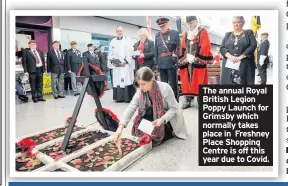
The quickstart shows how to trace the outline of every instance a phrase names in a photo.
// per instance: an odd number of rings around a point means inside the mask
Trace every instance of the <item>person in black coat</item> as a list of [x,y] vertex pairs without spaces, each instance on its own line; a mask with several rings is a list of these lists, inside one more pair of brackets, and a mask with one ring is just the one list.
[[142,28],[140,29],[139,29],[137,34],[139,39],[139,41],[134,44],[134,51],[139,51],[139,54],[141,55],[134,55],[133,58],[135,61],[135,71],[136,71],[140,68],[145,66],[150,68],[151,70],[153,69],[154,61],[154,50],[155,52],[154,42],[148,39],[148,31],[146,28]]
[[36,49],[37,45],[35,40],[31,40],[28,42],[29,48],[23,50],[22,59],[22,64],[24,71],[25,75],[29,74],[29,81],[31,89],[32,99],[35,104],[39,101],[46,101],[43,97],[42,93],[43,85],[43,74],[45,71],[45,64],[44,55],[41,51]]
[[55,99],[61,98],[65,98],[64,93],[64,77],[65,67],[64,54],[59,48],[59,41],[54,41],[52,47],[54,48],[48,52],[47,57],[47,72],[50,73],[51,73],[52,81],[52,85],[53,95]]
[[[245,23],[243,16],[235,16],[233,19],[233,32],[227,32],[222,42],[220,49],[221,54],[224,58],[223,59],[221,71],[220,83],[221,85],[230,84],[253,85],[255,84],[255,63],[254,52],[257,46],[257,42],[255,38],[254,34],[252,30],[242,30]],[[225,67],[228,60],[234,63],[240,63],[238,70]]]
[[158,67],[158,71],[160,72],[160,78],[162,82],[164,82],[169,83],[173,90],[177,101],[178,99],[179,101],[178,86],[178,77],[177,73],[178,63],[179,50],[180,46],[180,40],[179,33],[175,30],[170,30],[169,27],[169,19],[167,18],[159,18],[156,22],[160,29],[160,32],[157,33],[155,37],[155,63]]
[[[104,46],[102,43],[99,47],[100,51],[98,52],[97,53],[97,54],[99,58],[100,64],[100,68],[103,73],[105,73],[107,80],[108,78],[109,74],[111,78],[111,84],[112,82],[112,76],[111,76],[109,68],[107,66],[108,57],[107,53],[104,52]],[[108,87],[107,90],[109,90]]]
[[71,74],[67,72],[67,63],[66,59],[67,49],[64,49],[63,52],[65,60],[64,59],[65,63],[65,67],[64,80],[64,90],[67,91],[68,91],[68,86],[70,91],[71,90],[72,90],[71,78]]
[[72,91],[73,89],[74,96],[80,95],[81,87],[80,81],[76,83],[76,78],[78,71],[82,64],[82,60],[81,59],[82,55],[80,51],[77,48],[77,43],[74,41],[73,41],[69,44],[71,45],[71,49],[67,51],[66,58],[67,66],[67,70],[71,75]]
[[99,47],[100,51],[97,52],[98,58],[99,56],[100,67],[101,71],[107,73],[105,72],[109,72],[109,68],[107,66],[108,57],[107,53],[104,52],[104,45],[101,44]]
[[92,45],[91,43],[87,45],[88,49],[89,50],[83,53],[83,57],[86,57],[88,62],[89,63],[96,66],[100,68],[100,64],[98,55],[94,53],[93,43]]
[[270,45],[270,41],[269,43],[268,38],[269,34],[267,33],[262,33],[261,36],[261,41],[258,53],[258,62],[257,66],[259,74],[261,81],[260,79],[260,84],[265,85],[266,85],[267,79],[267,69],[269,62],[269,58],[268,54]]

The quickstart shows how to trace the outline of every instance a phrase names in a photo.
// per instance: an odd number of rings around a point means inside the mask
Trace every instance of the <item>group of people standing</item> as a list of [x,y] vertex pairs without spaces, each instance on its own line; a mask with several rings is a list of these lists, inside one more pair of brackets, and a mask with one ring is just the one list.
[[[118,129],[115,134],[114,142],[119,145],[122,132],[138,109],[138,114],[133,121],[132,134],[139,137],[145,134],[137,129],[142,119],[150,120],[155,127],[152,135],[153,145],[157,146],[174,137],[185,139],[187,132],[182,110],[190,107],[192,100],[199,95],[199,85],[208,84],[207,73],[207,64],[213,62],[214,58],[212,54],[211,45],[208,31],[200,25],[196,16],[186,16],[187,32],[182,33],[180,39],[179,32],[169,29],[169,19],[161,18],[156,21],[161,31],[156,34],[154,42],[148,38],[148,31],[144,28],[139,29],[138,34],[139,41],[133,43],[131,39],[124,35],[124,29],[120,25],[116,29],[116,38],[112,39],[109,48],[109,54],[104,53],[104,46],[100,46],[100,52],[95,54],[93,44],[88,44],[88,50],[82,54],[77,48],[77,42],[71,41],[71,49],[64,53],[60,50],[58,41],[53,41],[52,50],[47,53],[47,72],[52,73],[52,85],[54,99],[65,98],[63,94],[64,73],[71,74],[72,87],[75,96],[80,95],[81,85],[75,81],[77,74],[82,62],[81,58],[85,56],[89,63],[99,67],[106,75],[111,73],[113,89],[113,99],[117,102],[126,102],[130,103],[120,120]],[[257,47],[257,42],[252,30],[243,30],[245,22],[243,16],[235,16],[232,21],[233,31],[227,32],[221,44],[220,52],[223,57],[220,85],[230,84],[253,85],[255,81],[255,62],[254,53]],[[32,40],[29,44],[29,49],[24,50],[22,62],[25,73],[29,73],[29,79],[32,91],[33,102],[44,101],[42,94],[42,76],[45,69],[44,56],[42,52],[36,49],[36,42]],[[261,80],[261,84],[266,84],[267,78],[266,70],[269,62],[268,52],[269,48],[268,33],[262,33],[258,54],[258,62],[257,66]],[[178,69],[180,76],[182,93],[185,98],[184,105],[179,105],[178,86]],[[240,63],[238,71],[225,66],[228,61],[234,63]],[[156,81],[155,71],[160,72],[160,81]]]
[[[39,101],[45,101],[42,95],[42,89],[43,85],[42,76],[46,69],[52,75],[52,83],[53,95],[55,99],[64,98],[64,73],[68,74],[71,78],[72,89],[75,96],[80,94],[81,84],[76,82],[76,77],[79,69],[82,64],[82,57],[85,57],[89,63],[98,66],[107,76],[110,75],[113,87],[113,100],[117,102],[130,102],[135,94],[134,79],[136,71],[142,67],[147,67],[154,71],[159,72],[161,81],[169,84],[173,90],[176,100],[179,101],[178,88],[178,73],[180,74],[181,86],[181,90],[185,100],[182,109],[186,109],[190,107],[193,99],[198,96],[199,90],[198,91],[199,84],[208,84],[205,71],[207,63],[212,63],[214,58],[211,52],[211,45],[208,32],[205,28],[200,25],[196,16],[186,16],[187,32],[181,33],[181,39],[177,31],[169,29],[169,19],[165,18],[161,18],[156,21],[160,29],[156,35],[154,41],[148,39],[148,31],[145,27],[138,30],[138,41],[134,44],[129,37],[125,36],[123,27],[119,26],[115,29],[117,37],[111,40],[108,55],[104,52],[104,46],[100,45],[100,51],[96,53],[92,44],[87,44],[87,52],[81,53],[77,48],[77,44],[74,40],[70,43],[71,49],[65,51],[61,51],[59,41],[54,41],[51,49],[47,55],[47,66],[45,68],[44,53],[37,49],[36,40],[29,41],[29,48],[23,50],[22,61],[25,74],[29,74],[29,80],[31,88],[32,99],[35,103]],[[255,65],[254,52],[257,46],[257,42],[253,33],[251,30],[242,30],[245,23],[243,16],[235,16],[232,21],[233,27],[233,32],[227,32],[220,47],[220,52],[223,57],[220,84],[254,84],[255,78]],[[259,62],[257,66],[261,80],[261,84],[266,84],[267,78],[267,74],[266,70],[269,62],[268,52],[269,48],[268,33],[262,33],[261,38],[261,42],[257,56]],[[241,63],[238,71],[225,67],[227,60],[237,63]]]
[[[212,54],[210,41],[208,31],[200,25],[196,16],[187,16],[186,20],[188,31],[182,34],[181,41],[178,32],[169,29],[168,21],[167,17],[156,20],[161,30],[155,37],[154,54],[154,58],[157,69],[160,73],[160,78],[162,82],[156,80],[155,75],[148,63],[144,63],[146,57],[152,59],[153,54],[149,48],[153,48],[151,41],[147,42],[147,38],[140,34],[140,41],[134,45],[134,51],[138,51],[138,58],[136,58],[136,64],[140,66],[135,75],[134,86],[137,90],[131,102],[122,115],[118,128],[114,135],[114,142],[121,147],[121,138],[123,130],[128,124],[136,111],[139,111],[134,119],[131,134],[142,138],[145,134],[138,127],[143,119],[151,121],[155,128],[151,134],[153,146],[157,146],[174,137],[182,139],[186,139],[187,132],[182,110],[190,107],[194,96],[198,96],[199,92],[199,85],[204,84],[208,84],[207,64],[212,63],[214,58]],[[233,32],[227,32],[223,40],[220,48],[220,52],[223,57],[221,71],[221,85],[241,84],[242,85],[253,85],[255,82],[255,62],[254,53],[257,47],[257,42],[252,30],[242,30],[245,23],[243,16],[235,16],[232,21],[233,27]],[[267,66],[269,61],[268,54],[269,46],[268,33],[262,33],[261,37],[261,41],[257,57],[259,62],[257,65],[262,84],[266,84]],[[178,67],[180,72],[180,78],[182,83],[181,88],[186,101],[181,107],[178,100],[177,91],[177,71]],[[225,66],[228,60],[235,64],[240,63],[238,69],[232,69]],[[131,65],[131,72],[134,64],[129,61],[125,61],[122,65]],[[125,73],[119,73],[123,79],[125,81]],[[110,47],[111,52],[115,48],[114,43]],[[133,76],[129,73],[130,84]],[[122,36],[116,39],[121,40]],[[116,67],[121,71],[121,67]],[[144,30],[139,30],[140,33]],[[116,88],[117,84],[113,86]]]
[[82,54],[77,48],[77,44],[74,40],[70,43],[71,49],[65,51],[61,51],[59,41],[54,41],[52,45],[52,49],[47,54],[46,65],[45,63],[44,56],[43,52],[37,49],[37,45],[35,40],[31,40],[28,42],[29,48],[23,50],[22,57],[22,64],[25,74],[29,76],[29,81],[31,89],[32,99],[35,104],[39,101],[46,101],[43,97],[42,93],[43,85],[43,73],[46,72],[51,73],[52,83],[52,92],[54,99],[65,98],[64,93],[64,76],[67,72],[71,78],[71,84],[74,96],[80,95],[81,88],[81,84],[76,81],[77,74],[82,64],[82,57],[86,57],[87,61],[92,64],[98,66],[102,71],[108,75],[109,71],[107,67],[107,55],[104,51],[104,45],[100,45],[100,50],[98,53],[94,53],[94,48],[92,44],[87,45],[88,50]]

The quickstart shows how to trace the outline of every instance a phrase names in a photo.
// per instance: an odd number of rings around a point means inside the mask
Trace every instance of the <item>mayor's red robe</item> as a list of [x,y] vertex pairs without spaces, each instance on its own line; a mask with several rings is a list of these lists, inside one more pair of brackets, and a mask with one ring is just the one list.
[[[208,31],[204,28],[199,27],[198,33],[193,39],[193,43],[194,44],[190,45],[191,41],[187,37],[187,33],[183,33],[182,36],[180,48],[180,58],[179,62],[180,70],[180,79],[182,83],[181,86],[183,96],[198,96],[199,92],[199,85],[204,85],[208,84],[208,74],[206,66],[207,63],[213,62],[213,56],[211,50],[211,45],[208,33]],[[194,56],[197,62],[192,64],[188,65],[188,63],[184,64],[182,63],[187,57],[188,53]],[[190,70],[192,74],[189,73]]]

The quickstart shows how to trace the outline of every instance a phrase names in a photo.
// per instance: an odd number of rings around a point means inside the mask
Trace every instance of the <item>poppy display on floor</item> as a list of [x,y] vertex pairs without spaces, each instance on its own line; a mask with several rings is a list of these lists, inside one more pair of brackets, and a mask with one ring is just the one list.
[[[98,82],[94,82],[95,88],[96,88],[96,92],[98,96],[98,98],[101,98],[104,94],[104,92],[107,88],[107,81],[96,81]],[[89,67],[90,75],[105,75],[101,70],[100,68],[94,65],[90,64],[89,63]],[[76,75],[81,76],[86,76],[84,68],[84,65],[82,65],[79,69],[78,74]],[[90,87],[91,86],[88,86],[86,92],[93,97],[92,91]],[[80,83],[83,85],[83,82]]]
[[[119,155],[118,149],[115,144],[114,142],[109,142],[107,143],[94,149],[90,150],[85,154],[72,160],[69,162],[67,164],[81,171],[86,172],[96,172],[103,171],[118,161],[123,157]],[[121,147],[123,152],[123,156],[125,156],[130,153],[137,149],[139,147],[136,142],[126,138],[123,138]]]
[[119,120],[117,116],[110,110],[106,108],[102,108],[103,114],[106,121],[107,127],[108,127],[107,129],[103,123],[103,122],[100,118],[100,114],[98,109],[99,108],[95,109],[95,116],[97,120],[104,129],[106,130],[115,132],[117,129],[119,124]]
[[80,137],[70,139],[68,146],[69,151],[65,152],[61,150],[62,142],[45,148],[40,150],[39,151],[57,161],[63,158],[69,154],[76,152],[87,146],[99,141],[100,140],[105,138],[109,136],[109,134],[100,132],[98,131],[91,131],[78,136]]
[[21,156],[17,158],[16,159],[16,171],[25,172],[30,172],[44,166],[45,164],[41,162],[38,158],[34,157],[35,158],[30,158],[24,155],[22,156]]
[[[26,138],[29,138],[35,141],[36,145],[39,145],[49,141],[53,140],[57,138],[62,137],[66,134],[67,128],[67,126],[63,126],[63,127],[58,128],[50,131],[38,134],[28,137]],[[79,127],[75,125],[73,129],[73,132],[79,131],[85,129],[80,127]],[[20,145],[16,144],[16,153],[20,152],[19,146]]]

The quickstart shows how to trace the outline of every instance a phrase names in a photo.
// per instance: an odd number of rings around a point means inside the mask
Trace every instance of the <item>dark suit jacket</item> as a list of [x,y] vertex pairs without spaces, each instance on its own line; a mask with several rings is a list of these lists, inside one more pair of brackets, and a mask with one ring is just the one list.
[[268,51],[269,53],[270,42],[268,40],[264,40],[263,43],[262,41],[259,47],[258,57],[257,55],[259,61],[260,57],[260,55],[262,55],[267,56],[264,61],[264,64],[268,64],[269,62]]
[[[22,59],[22,65],[24,69],[25,74],[26,72],[30,73],[37,72],[36,69],[36,60],[32,52],[29,48],[23,50]],[[38,50],[37,51],[41,59],[43,65],[42,66],[43,73],[45,70],[45,64],[44,55],[42,51]]]
[[60,55],[60,60],[58,59],[56,54],[54,50],[55,49],[51,50],[50,50],[47,55],[47,72],[56,73],[56,74],[60,73],[64,73],[65,71],[65,56],[64,56],[65,54],[61,51],[59,51],[61,56]]
[[88,62],[88,63],[98,66],[100,69],[100,64],[99,60],[98,55],[94,53],[95,57],[95,59],[89,51],[87,51],[83,53],[83,57],[86,57]]
[[[145,43],[144,46],[145,44],[144,51],[144,61],[143,66],[146,66],[152,69],[154,64],[154,50],[155,52],[154,42],[150,40],[146,39]],[[138,46],[139,46],[140,42],[141,41],[139,41],[134,44],[134,51],[136,51]],[[138,56],[133,57],[135,60],[136,65],[136,69],[138,69]]]
[[162,53],[173,52],[174,50],[175,54],[179,55],[180,39],[179,34],[178,32],[174,30],[170,30],[167,34],[163,36],[163,40],[164,40],[167,46],[168,50],[167,50],[162,41],[160,32],[157,33],[155,37],[155,64],[159,66],[157,67],[160,69],[170,69],[174,68],[175,63],[173,60],[172,56],[168,56],[162,57],[159,55]]
[[110,70],[108,68],[107,66],[108,56],[107,58],[107,53],[103,52],[103,54],[100,50],[97,54],[99,58],[100,63],[100,67],[102,71],[102,72],[106,72]]
[[78,73],[78,71],[82,64],[81,53],[79,50],[76,50],[75,54],[72,50],[73,49],[69,49],[66,54],[66,61],[67,67],[67,71],[71,71],[70,70],[75,73]]

